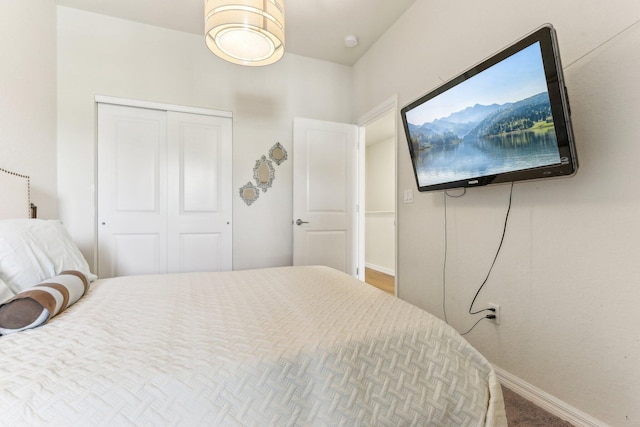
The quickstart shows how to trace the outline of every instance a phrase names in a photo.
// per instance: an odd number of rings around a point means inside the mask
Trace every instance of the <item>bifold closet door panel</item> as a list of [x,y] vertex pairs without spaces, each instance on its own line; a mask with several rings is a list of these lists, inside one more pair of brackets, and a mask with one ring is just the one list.
[[232,152],[231,135],[231,118],[168,112],[168,175],[169,189],[168,212],[168,233],[169,247],[168,272],[197,271],[224,271],[232,269],[232,177],[231,160]]
[[98,103],[98,184],[97,188],[98,216],[98,274],[101,278],[135,274],[160,273],[167,271],[167,164],[166,112]]

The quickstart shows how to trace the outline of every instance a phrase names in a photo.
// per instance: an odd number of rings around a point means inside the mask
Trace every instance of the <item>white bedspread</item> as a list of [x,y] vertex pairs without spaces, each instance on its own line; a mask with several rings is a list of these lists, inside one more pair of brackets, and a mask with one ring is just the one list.
[[124,277],[96,281],[83,299],[43,327],[0,338],[0,425],[87,425],[358,426],[495,426],[506,425],[501,390],[490,364],[450,327],[424,311],[327,267],[288,267],[250,271]]

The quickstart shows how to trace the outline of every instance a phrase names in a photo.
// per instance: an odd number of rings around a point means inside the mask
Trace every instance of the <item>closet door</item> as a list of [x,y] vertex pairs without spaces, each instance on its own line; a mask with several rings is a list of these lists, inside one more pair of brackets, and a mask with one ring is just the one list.
[[98,103],[98,274],[100,278],[139,274],[175,272],[232,270],[232,264],[232,130],[231,118]]
[[168,181],[169,185],[168,210],[168,272],[197,271],[219,271],[232,269],[232,237],[231,214],[232,210],[231,161],[232,152],[231,137],[232,127],[230,118],[168,112]]
[[97,190],[98,214],[98,277],[109,277],[136,274],[167,272],[167,185],[166,158],[167,146],[166,131],[167,123],[166,112],[98,103],[98,186]]

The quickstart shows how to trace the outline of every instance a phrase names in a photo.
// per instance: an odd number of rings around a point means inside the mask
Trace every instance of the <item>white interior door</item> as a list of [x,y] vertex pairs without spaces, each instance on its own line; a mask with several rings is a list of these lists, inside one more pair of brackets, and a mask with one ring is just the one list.
[[168,272],[199,271],[219,271],[232,269],[232,235],[231,230],[232,210],[231,161],[232,153],[231,136],[232,128],[230,119],[226,118],[173,112],[168,112],[168,185],[169,189],[168,210]]
[[166,128],[166,112],[156,110],[99,104],[98,111],[98,277],[111,277],[124,275],[167,272],[167,223]]
[[105,277],[152,273],[232,270],[232,123],[231,118],[98,103],[98,276]]
[[294,265],[326,265],[353,275],[357,275],[357,168],[358,128],[354,125],[321,121],[294,117],[293,170],[294,177],[293,214]]

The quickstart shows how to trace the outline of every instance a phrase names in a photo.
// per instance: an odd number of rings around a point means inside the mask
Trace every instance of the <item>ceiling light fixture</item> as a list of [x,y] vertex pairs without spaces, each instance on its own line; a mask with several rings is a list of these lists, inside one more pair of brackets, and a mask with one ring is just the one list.
[[212,52],[221,58],[238,65],[257,66],[267,65],[277,62],[284,55],[285,37],[284,7],[283,0],[205,0],[205,38],[207,46]]

